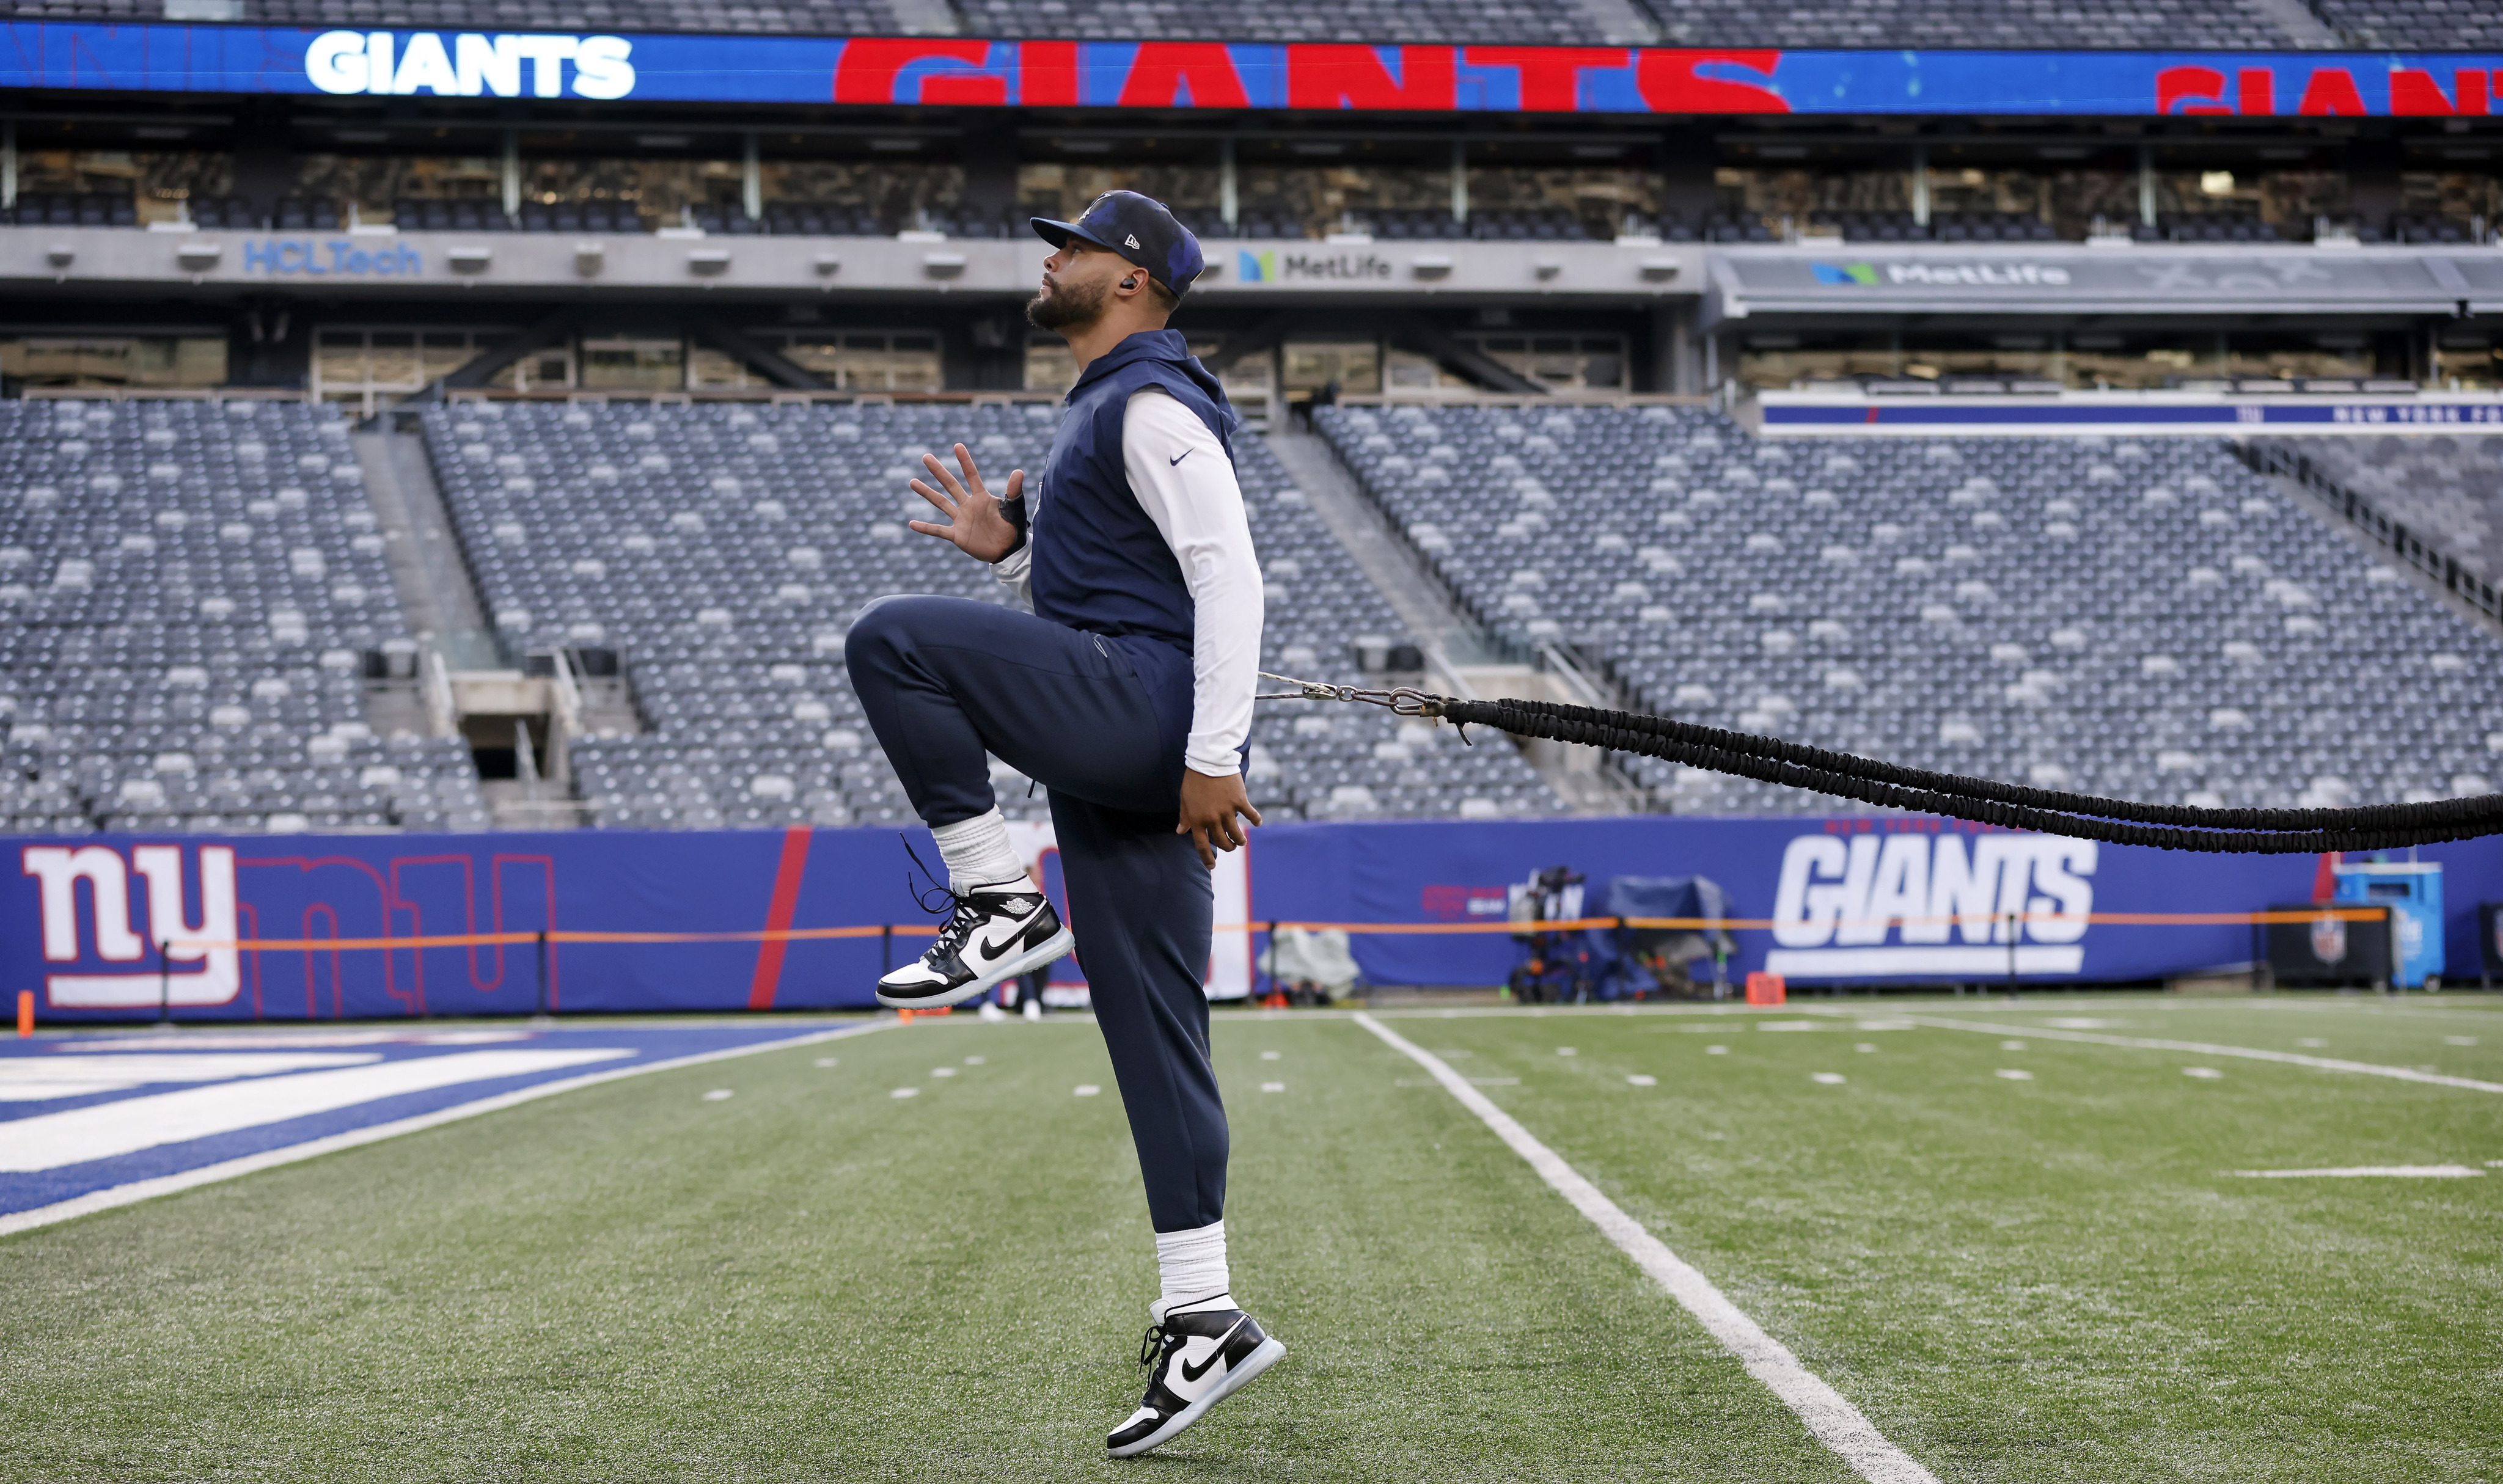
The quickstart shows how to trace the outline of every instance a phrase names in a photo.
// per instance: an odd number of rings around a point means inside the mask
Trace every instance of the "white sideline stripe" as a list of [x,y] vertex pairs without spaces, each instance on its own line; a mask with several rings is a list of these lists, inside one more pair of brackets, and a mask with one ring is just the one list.
[[2459,1164],[2433,1165],[2389,1165],[2264,1170],[2232,1170],[2233,1175],[2248,1178],[2362,1177],[2439,1178],[2483,1177],[2484,1170]]
[[1418,1063],[1528,1163],[1539,1175],[1668,1293],[1804,1423],[1809,1432],[1870,1484],[1938,1484],[1933,1473],[1891,1442],[1852,1404],[1728,1299],[1722,1292],[1439,1058],[1393,1032],[1368,1013],[1356,1012],[1354,1021]]
[[889,1016],[869,1023],[578,1076],[540,1084],[457,1106],[176,1173],[96,1191],[46,1206],[0,1215],[0,1237],[197,1187],[460,1121],[590,1086],[643,1074],[812,1044],[886,1029],[898,1023]]
[[[2503,1084],[2391,1065],[2363,1062],[2262,1049],[2029,1027],[2022,1029],[2029,1038],[2059,1040],[2279,1062],[2323,1070],[2382,1076],[2395,1079],[2503,1095]],[[1922,1016],[1909,1016],[1918,1025],[2006,1036],[2011,1027]]]

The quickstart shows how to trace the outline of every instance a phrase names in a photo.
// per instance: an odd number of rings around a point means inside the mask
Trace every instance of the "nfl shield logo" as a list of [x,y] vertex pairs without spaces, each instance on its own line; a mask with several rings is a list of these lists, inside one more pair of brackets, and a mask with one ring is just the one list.
[[2346,957],[2348,946],[2347,922],[2338,916],[2325,914],[2311,924],[2310,939],[2312,950],[2318,961],[2325,964],[2336,964]]

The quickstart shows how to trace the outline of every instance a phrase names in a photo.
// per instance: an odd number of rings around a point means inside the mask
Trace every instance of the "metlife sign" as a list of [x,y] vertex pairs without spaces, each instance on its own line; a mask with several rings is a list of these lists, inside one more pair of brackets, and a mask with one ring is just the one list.
[[1998,287],[2067,287],[2073,280],[2070,271],[2063,266],[2024,261],[1971,261],[1949,262],[1910,261],[1874,264],[1864,262],[1815,262],[1809,265],[1817,285],[1834,287],[1889,285],[1956,286]]
[[0,23],[0,87],[257,93],[1023,108],[1182,109],[1715,116],[1768,114],[2307,118],[2488,116],[2494,109],[2503,53],[2428,53],[1899,51],[990,40],[986,38],[497,33],[393,28],[358,31],[230,25],[23,20]]
[[1389,260],[1374,253],[1338,253],[1282,250],[1237,250],[1237,282],[1246,285],[1291,283],[1323,284],[1389,282],[1394,276]]
[[1827,254],[1787,247],[1716,249],[1710,264],[1711,319],[1738,319],[1776,314],[1999,312],[2026,314],[2231,313],[2303,314],[2413,313],[2454,316],[2503,301],[2503,256],[2486,250],[2390,247],[2328,250],[2307,245],[2240,248],[2038,246],[2010,247],[1869,246]]

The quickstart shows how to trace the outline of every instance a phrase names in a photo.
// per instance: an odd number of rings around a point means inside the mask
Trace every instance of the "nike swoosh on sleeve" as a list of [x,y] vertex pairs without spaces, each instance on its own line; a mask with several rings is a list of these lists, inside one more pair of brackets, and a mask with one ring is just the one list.
[[1176,466],[1193,451],[1185,450],[1183,454],[1176,455],[1169,459],[1169,466]]

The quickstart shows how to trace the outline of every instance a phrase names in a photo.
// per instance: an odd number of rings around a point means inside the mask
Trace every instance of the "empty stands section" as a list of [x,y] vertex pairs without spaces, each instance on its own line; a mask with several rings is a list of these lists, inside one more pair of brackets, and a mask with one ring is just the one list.
[[[515,652],[606,646],[623,656],[648,732],[581,739],[568,750],[577,790],[602,824],[649,827],[899,823],[910,812],[847,687],[840,647],[851,614],[882,594],[924,591],[1006,602],[987,569],[904,524],[932,512],[909,488],[922,456],[963,440],[995,483],[1017,467],[1039,476],[1056,410],[1051,404],[682,408],[511,406],[489,401],[427,412],[425,433],[480,592],[504,641]],[[1271,710],[1259,718],[1250,773],[1255,801],[1285,817],[1555,814],[1560,806],[1539,777],[1499,738],[1480,747],[1390,718]],[[1255,435],[1241,436],[1237,459],[1267,585],[1264,666],[1305,678],[1361,681],[1360,652],[1416,648]],[[996,781],[1007,812],[1039,817],[1046,802],[1003,766]]]
[[2348,45],[2414,51],[2444,51],[2503,45],[2503,15],[2473,0],[2312,0],[2314,13]]
[[[1319,422],[1461,602],[1500,632],[1571,644],[1616,674],[1642,709],[1936,769],[2150,801],[2284,807],[2486,793],[2498,761],[2492,678],[2503,671],[2503,640],[2418,592],[2396,568],[2357,550],[2213,442],[2175,439],[1760,440],[1700,410],[1413,408],[1324,410]],[[1697,812],[1816,811],[1834,804],[1790,791],[1636,759],[1630,765],[1661,806]]]
[[1881,0],[1863,6],[1829,5],[1769,10],[1727,0],[1644,0],[1668,44],[1693,46],[1773,46],[1795,48],[1867,48],[1870,47],[2128,49],[2157,47],[2257,49],[2300,44],[2277,9],[2242,0],[2152,0],[2113,7],[2087,7],[2043,0]]
[[[948,0],[943,5],[897,5],[885,0],[794,0],[781,4],[729,5],[712,0],[534,0],[494,8],[470,0],[377,5],[339,0],[257,0],[239,15],[189,17],[311,26],[528,27],[548,30],[855,35],[940,34],[1104,40],[1335,41],[1349,39],[1565,45],[1645,42],[1702,47],[1876,48],[2275,49],[2335,45],[2435,51],[2494,44],[2496,17],[2470,0],[2298,0],[2285,7],[2240,0],[2146,0],[2117,8],[2088,8],[2038,0],[1891,0],[1865,6],[1802,6],[1767,11],[1722,0],[1633,0],[1632,6],[1591,7],[1568,0],[1339,6],[1187,5],[1176,0]],[[49,0],[11,7],[16,16],[136,20],[168,18],[166,9],[113,0]]]
[[2503,583],[2503,435],[2464,433],[2456,436],[2356,438],[2292,438],[2272,440],[2268,447],[2311,463],[2325,479],[2358,494],[2487,585]]
[[326,407],[240,400],[112,403],[0,401],[0,476],[9,490],[0,563],[9,747],[5,806],[16,830],[121,829],[479,828],[487,823],[467,750],[452,739],[375,736],[361,695],[368,659],[408,644],[346,423]]
[[1333,5],[1194,4],[1186,0],[956,0],[969,33],[1009,37],[1074,37],[1093,40],[1183,39],[1317,42],[1397,37],[1405,41],[1546,45],[1589,45],[1632,38],[1611,34],[1598,16],[1574,0],[1364,0]]

